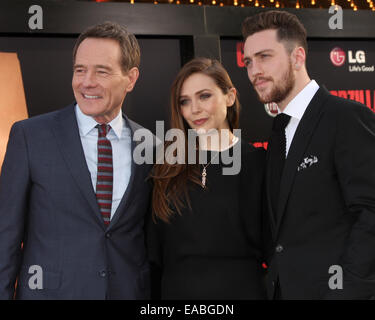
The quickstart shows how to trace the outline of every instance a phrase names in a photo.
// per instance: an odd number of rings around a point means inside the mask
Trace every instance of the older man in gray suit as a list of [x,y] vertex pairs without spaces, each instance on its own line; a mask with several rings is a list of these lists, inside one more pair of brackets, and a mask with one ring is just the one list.
[[89,28],[78,38],[74,51],[73,90],[77,102],[61,110],[15,123],[11,131],[0,180],[0,299],[39,299],[147,299],[149,295],[149,268],[146,257],[143,224],[150,196],[150,188],[145,180],[150,168],[147,164],[139,165],[134,162],[132,153],[137,144],[133,141],[133,133],[141,127],[129,119],[120,111],[126,94],[133,89],[139,74],[140,50],[136,39],[122,26],[109,22]]

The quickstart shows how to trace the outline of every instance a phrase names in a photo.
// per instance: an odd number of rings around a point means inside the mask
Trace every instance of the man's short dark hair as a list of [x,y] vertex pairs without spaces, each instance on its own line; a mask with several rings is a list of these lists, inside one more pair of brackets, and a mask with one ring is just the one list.
[[73,51],[73,65],[75,62],[76,55],[79,45],[87,38],[97,38],[112,39],[118,42],[120,46],[121,52],[121,59],[120,63],[123,71],[125,73],[134,67],[139,67],[140,63],[140,50],[138,42],[134,35],[127,31],[126,27],[114,22],[104,22],[104,23],[96,25],[90,27],[80,34],[75,44]]
[[295,15],[285,11],[270,10],[272,11],[265,11],[250,17],[246,18],[242,24],[242,34],[245,41],[248,37],[258,32],[271,29],[277,30],[277,40],[284,43],[286,48],[290,53],[294,48],[296,44],[299,46],[303,47],[307,55],[308,46],[307,45],[307,36],[305,27],[303,25]]

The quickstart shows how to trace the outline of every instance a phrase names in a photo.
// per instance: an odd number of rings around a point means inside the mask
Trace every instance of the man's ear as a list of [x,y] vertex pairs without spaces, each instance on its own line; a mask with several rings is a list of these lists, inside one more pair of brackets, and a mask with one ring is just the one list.
[[228,90],[227,97],[226,96],[227,102],[226,100],[227,104],[227,107],[232,107],[234,105],[236,98],[236,89],[234,88],[232,88]]
[[292,66],[294,70],[300,70],[305,64],[306,59],[306,55],[305,51],[303,47],[297,47],[292,51],[291,56],[292,62]]
[[132,91],[139,76],[139,69],[136,67],[132,67],[127,73],[127,77],[128,77],[130,81],[126,88],[126,92],[128,92]]

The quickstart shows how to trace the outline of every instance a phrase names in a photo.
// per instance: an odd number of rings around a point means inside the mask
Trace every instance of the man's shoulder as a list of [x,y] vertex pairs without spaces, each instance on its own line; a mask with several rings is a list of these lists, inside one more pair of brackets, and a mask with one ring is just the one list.
[[374,112],[369,108],[363,104],[353,100],[347,99],[333,95],[329,91],[324,88],[320,88],[320,89],[317,93],[320,100],[321,105],[324,112],[324,116],[333,119],[347,119],[349,122],[352,117],[354,119],[356,115],[360,115],[371,119],[375,118]]
[[132,120],[127,117],[126,116],[127,123],[130,127],[130,128],[133,133],[139,130],[143,130],[147,131],[151,133],[152,132],[138,123]]
[[161,142],[150,130],[146,128],[134,121],[125,116],[126,117],[127,125],[129,125],[132,133],[133,138],[137,141],[142,141],[144,138],[146,142],[151,141],[147,137],[151,138],[152,136],[152,144],[154,147],[160,144]]
[[133,130],[133,128],[135,129],[139,129],[144,128],[143,126],[132,120],[124,114],[124,116],[126,119],[128,123],[131,127]]
[[351,112],[359,110],[359,111],[368,110],[366,111],[371,111],[368,107],[361,103],[350,99],[347,99],[330,94],[327,100],[327,108],[331,108],[335,111],[338,109],[339,112]]
[[21,120],[15,123],[15,126],[21,126],[27,128],[31,128],[38,127],[41,129],[49,124],[56,119],[61,116],[64,116],[64,114],[73,113],[74,111],[74,104],[72,104],[65,107],[55,111],[50,112],[43,114],[37,115],[27,119]]
[[324,104],[325,115],[327,118],[332,120],[343,128],[350,130],[354,123],[365,123],[368,125],[375,126],[375,116],[374,112],[370,108],[363,104],[356,101],[339,97],[332,95],[330,95],[326,101],[325,106]]

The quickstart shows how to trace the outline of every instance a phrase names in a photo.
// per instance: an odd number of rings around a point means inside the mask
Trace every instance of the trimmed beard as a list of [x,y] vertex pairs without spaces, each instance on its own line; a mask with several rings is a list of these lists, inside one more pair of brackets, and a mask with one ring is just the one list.
[[273,81],[274,82],[274,86],[271,91],[272,92],[263,98],[262,98],[257,91],[258,90],[255,90],[259,101],[264,104],[273,102],[275,103],[279,103],[284,100],[286,99],[286,98],[290,93],[294,87],[295,85],[295,77],[294,75],[291,61],[289,59],[289,65],[287,70],[282,77],[279,84],[277,84]]

